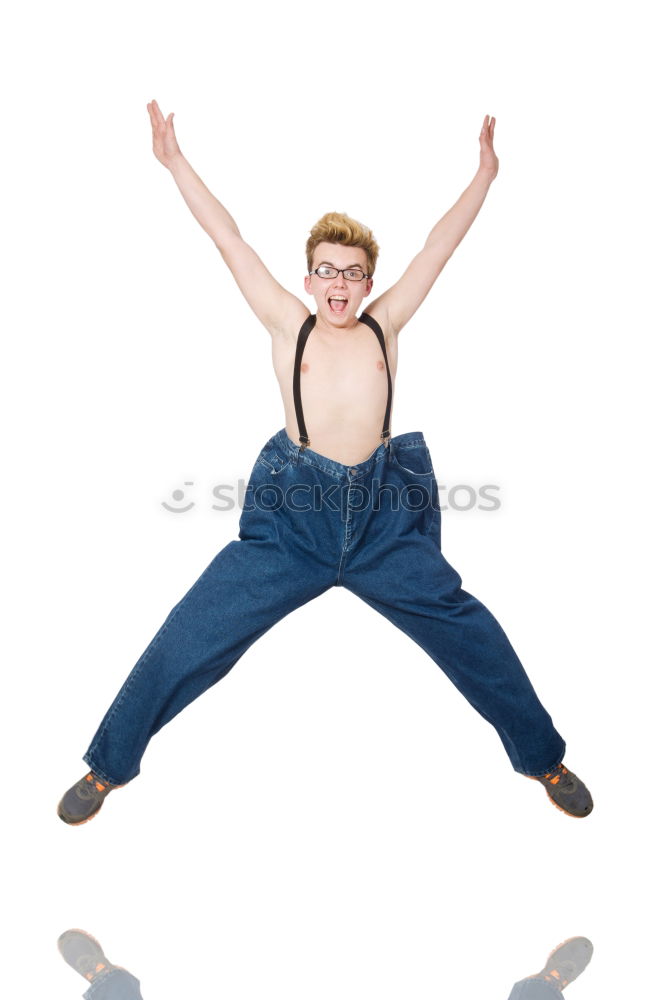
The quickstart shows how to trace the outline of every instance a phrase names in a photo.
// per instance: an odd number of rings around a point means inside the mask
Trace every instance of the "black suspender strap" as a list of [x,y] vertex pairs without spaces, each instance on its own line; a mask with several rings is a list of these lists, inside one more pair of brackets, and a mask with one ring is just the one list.
[[390,418],[392,399],[392,384],[388,359],[386,349],[384,334],[378,322],[369,314],[363,313],[358,319],[370,327],[376,335],[379,341],[385,361],[387,378],[387,403],[381,437],[387,444],[390,437]]
[[300,366],[307,339],[316,321],[316,314],[311,314],[304,322],[298,335],[295,355],[293,381],[294,402],[299,431],[300,451],[310,444],[305,425],[300,388]]
[[[297,342],[295,354],[293,380],[293,388],[294,402],[299,432],[300,452],[310,445],[304,419],[300,386],[300,370],[301,362],[308,337],[316,322],[316,314],[311,314],[304,322],[299,332]],[[387,402],[381,438],[387,444],[390,437],[390,418],[392,399],[392,384],[388,359],[383,331],[377,321],[368,314],[364,313],[357,319],[371,328],[376,335],[380,344],[385,361],[387,378]]]

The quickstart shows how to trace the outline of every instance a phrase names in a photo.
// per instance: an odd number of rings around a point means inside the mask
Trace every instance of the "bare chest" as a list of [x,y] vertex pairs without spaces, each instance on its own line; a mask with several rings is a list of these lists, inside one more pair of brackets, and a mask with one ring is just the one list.
[[[362,323],[359,327],[332,337],[321,335],[314,327],[307,339],[300,366],[300,389],[306,432],[315,451],[345,465],[362,461],[371,454],[379,443],[386,412],[388,395],[387,365],[378,339],[372,330]],[[300,427],[294,404],[293,382],[296,347],[296,337],[273,345],[273,360],[284,404],[287,432],[292,441],[299,441]],[[387,338],[385,343],[391,382],[394,387],[397,362],[397,338]]]
[[368,330],[360,339],[332,344],[311,336],[304,352],[300,369],[302,388],[306,386],[313,394],[335,391],[341,395],[361,393],[379,393],[386,388],[386,364],[380,345],[372,331]]
[[[378,340],[373,331],[366,327],[357,333],[332,339],[316,335],[316,329],[312,330],[306,343],[300,367],[301,391],[311,399],[330,401],[334,397],[340,400],[352,399],[355,405],[363,396],[363,403],[367,402],[366,396],[378,400],[387,390],[387,378],[385,358]],[[281,342],[274,351],[274,367],[285,398],[291,393],[294,368],[296,341],[290,341],[286,345]],[[397,344],[386,341],[386,350],[391,377],[394,381],[397,365]]]

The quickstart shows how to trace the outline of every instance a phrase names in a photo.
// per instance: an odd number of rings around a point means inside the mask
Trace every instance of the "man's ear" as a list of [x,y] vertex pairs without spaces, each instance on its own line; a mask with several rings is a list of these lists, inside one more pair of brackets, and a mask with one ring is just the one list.
[[364,297],[368,295],[371,291],[373,286],[373,278],[368,278],[366,281],[366,288],[365,295]]
[[304,279],[304,285],[305,291],[309,294],[313,294],[311,288],[311,275],[306,275]]

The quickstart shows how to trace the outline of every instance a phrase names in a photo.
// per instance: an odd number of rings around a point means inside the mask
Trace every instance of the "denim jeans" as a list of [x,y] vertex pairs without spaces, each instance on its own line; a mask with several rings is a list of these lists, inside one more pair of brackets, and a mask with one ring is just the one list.
[[510,994],[508,1000],[561,1000],[564,995],[562,992],[543,980],[528,979],[520,981],[514,985]]
[[350,467],[307,449],[302,453],[283,428],[267,441],[254,463],[239,524],[239,538],[225,545],[172,610],[136,664],[101,722],[84,760],[102,780],[123,785],[139,773],[141,759],[151,737],[187,705],[227,674],[249,647],[283,617],[335,586],[343,586],[392,622],[427,652],[476,710],[494,726],[516,771],[531,776],[545,774],[562,760],[566,746],[537,697],[521,663],[497,620],[477,599],[461,589],[461,578],[441,554],[441,518],[436,478],[425,440],[421,432],[407,432],[379,445],[367,460]]
[[83,994],[84,1000],[142,1000],[139,980],[126,970],[117,968],[97,977],[88,990]]
[[[128,972],[118,969],[98,978],[96,982],[84,993],[84,1000],[142,1000],[139,981]],[[507,1000],[561,1000],[562,993],[544,981],[536,980],[524,980],[515,984]]]
[[[142,1000],[139,981],[129,973],[122,970],[114,970],[99,978],[84,994],[84,1000]],[[560,1000],[562,993],[544,981],[534,980],[525,980],[515,984],[507,1000]]]

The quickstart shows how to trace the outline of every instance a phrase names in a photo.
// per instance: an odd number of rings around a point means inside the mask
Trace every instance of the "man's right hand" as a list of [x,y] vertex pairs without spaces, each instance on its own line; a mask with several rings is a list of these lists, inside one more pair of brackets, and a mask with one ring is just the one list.
[[146,105],[150,116],[152,128],[153,152],[159,162],[169,169],[174,159],[181,154],[174,132],[173,117],[175,113],[171,112],[166,121],[155,99],[154,100]]
[[227,210],[208,189],[181,152],[175,138],[172,113],[165,120],[157,103],[154,99],[147,105],[152,125],[154,155],[170,172],[192,214],[214,242],[248,303],[272,336],[283,334],[291,341],[310,312],[302,301],[284,289],[273,277],[252,248],[244,241],[234,220]]

